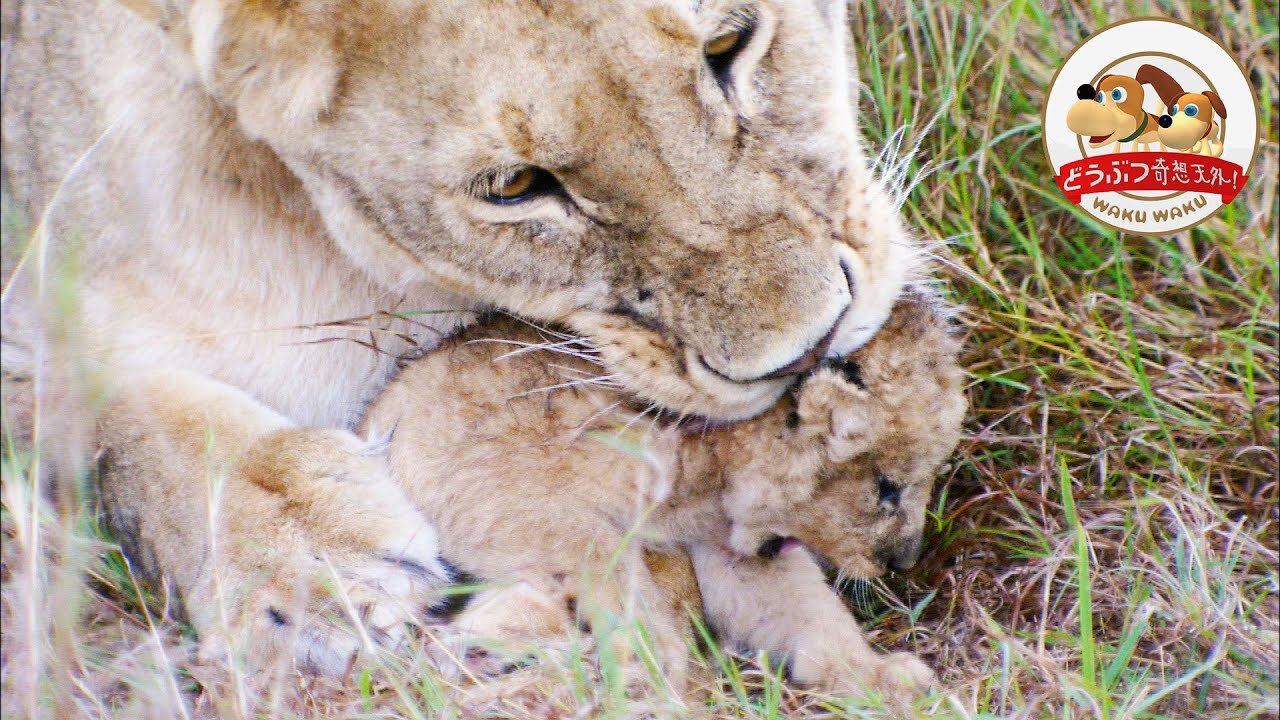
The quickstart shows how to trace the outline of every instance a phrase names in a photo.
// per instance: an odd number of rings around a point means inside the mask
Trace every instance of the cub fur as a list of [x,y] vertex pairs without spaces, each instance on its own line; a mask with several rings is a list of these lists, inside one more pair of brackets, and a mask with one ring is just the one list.
[[[871,650],[814,558],[822,558],[849,575],[867,577],[915,563],[935,470],[956,445],[965,404],[956,342],[929,303],[915,296],[898,304],[882,331],[863,348],[808,375],[774,407],[750,421],[707,428],[705,421],[655,420],[629,406],[627,396],[598,385],[598,358],[570,350],[573,343],[510,318],[492,318],[409,366],[372,405],[362,424],[368,433],[391,432],[388,453],[392,470],[414,502],[437,526],[444,558],[476,577],[505,583],[462,616],[462,623],[501,634],[563,627],[586,592],[594,603],[619,612],[623,587],[636,589],[673,682],[683,682],[687,657],[678,606],[661,594],[671,584],[652,552],[688,551],[709,622],[726,640],[788,658],[794,680],[840,690],[876,685],[888,691],[929,680],[929,670],[909,655],[881,656]],[[621,547],[623,554],[612,571],[617,582],[600,581]]]

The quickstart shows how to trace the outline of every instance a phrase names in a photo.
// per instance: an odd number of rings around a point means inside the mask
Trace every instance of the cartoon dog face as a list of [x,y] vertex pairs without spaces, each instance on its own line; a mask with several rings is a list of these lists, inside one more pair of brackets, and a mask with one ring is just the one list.
[[1107,75],[1100,80],[1097,86],[1083,84],[1076,90],[1079,101],[1072,105],[1068,111],[1066,120],[1068,128],[1075,134],[1087,137],[1090,147],[1100,147],[1132,132],[1137,128],[1143,111],[1142,106],[1145,94],[1142,87],[1134,78],[1118,75]]
[[1143,108],[1146,95],[1143,85],[1152,85],[1163,100],[1167,93],[1181,94],[1182,90],[1171,76],[1153,65],[1143,64],[1133,77],[1115,74],[1104,75],[1095,85],[1085,83],[1077,88],[1078,101],[1069,107],[1065,122],[1072,132],[1086,138],[1090,147],[1095,149],[1111,144],[1118,150],[1120,143],[1132,142],[1136,145],[1148,145],[1158,140],[1156,117]]
[[1181,150],[1190,150],[1213,131],[1215,118],[1225,118],[1227,113],[1224,103],[1216,93],[1207,90],[1200,93],[1183,93],[1174,98],[1169,105],[1167,113],[1159,118],[1159,138],[1162,143],[1169,147]]

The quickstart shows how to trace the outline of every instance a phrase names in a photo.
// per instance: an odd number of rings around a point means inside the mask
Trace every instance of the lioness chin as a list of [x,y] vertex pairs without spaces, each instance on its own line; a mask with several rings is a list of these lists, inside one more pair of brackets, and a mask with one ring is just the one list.
[[[681,605],[701,606],[723,639],[788,659],[794,680],[845,692],[873,686],[895,696],[932,676],[910,655],[881,656],[872,651],[812,556],[822,557],[847,574],[864,577],[911,566],[919,553],[925,509],[937,467],[955,447],[965,406],[955,341],[931,306],[915,297],[902,301],[879,334],[864,348],[809,373],[775,406],[753,420],[716,428],[684,420],[651,422],[619,390],[599,386],[599,358],[509,317],[485,321],[408,367],[372,405],[362,425],[366,432],[390,431],[388,454],[393,472],[417,506],[437,525],[444,557],[473,576],[500,583],[460,617],[463,627],[505,635],[561,633],[574,616],[591,617],[589,607],[621,611],[623,587],[637,590],[670,679],[682,687],[687,661]],[[698,583],[681,590],[678,567],[652,553],[689,552]]]
[[[62,459],[102,451],[101,496],[109,522],[138,570],[175,592],[207,649],[288,647],[305,666],[341,672],[357,639],[334,625],[310,623],[335,576],[349,585],[356,612],[392,628],[390,617],[421,612],[448,578],[439,565],[431,527],[350,428],[407,354],[422,352],[469,321],[473,309],[500,307],[590,336],[610,374],[635,395],[670,410],[725,420],[748,417],[772,405],[798,374],[822,358],[856,349],[878,329],[914,266],[910,243],[858,140],[850,88],[855,86],[844,0],[292,0],[16,0],[4,4],[3,163],[5,206],[39,228],[27,264],[9,265],[24,242],[5,221],[4,395],[16,436],[31,435],[38,400],[40,447]],[[101,414],[86,417],[98,388],[106,390]],[[350,518],[343,497],[355,497],[364,510]],[[390,630],[371,637],[392,646],[400,639]]]

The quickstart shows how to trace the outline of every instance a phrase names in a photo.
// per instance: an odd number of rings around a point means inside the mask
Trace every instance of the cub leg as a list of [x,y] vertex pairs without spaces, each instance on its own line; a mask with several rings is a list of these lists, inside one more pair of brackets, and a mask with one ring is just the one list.
[[806,551],[795,547],[771,559],[744,557],[710,544],[694,544],[691,553],[709,623],[726,640],[736,645],[763,650],[788,660],[793,681],[835,692],[856,692],[875,687],[887,697],[897,697],[932,684],[933,673],[910,653],[879,654],[868,645],[855,619],[827,581],[820,567]]
[[[686,642],[687,614],[677,610],[669,587],[660,585],[651,569],[644,550],[632,547],[627,549],[611,578],[586,580],[580,583],[580,592],[577,605],[579,617],[593,623],[602,618],[596,613],[602,610],[616,618],[634,617],[642,621],[651,632],[651,645],[656,657],[650,658],[656,662],[672,692],[683,696],[688,686],[689,651]],[[608,638],[618,658],[628,660],[634,659],[633,633],[624,625]],[[670,567],[660,562],[657,566],[662,581],[672,581],[674,562]]]
[[702,617],[702,603],[693,566],[687,550],[682,546],[666,549],[645,549],[644,562],[660,594],[665,607],[669,608],[677,624],[681,636],[689,638],[693,636],[692,616]]
[[[525,570],[518,581],[481,590],[470,601],[465,610],[455,618],[452,624],[471,635],[509,641],[546,641],[566,637],[573,622],[589,629],[598,640],[604,641],[621,664],[640,674],[631,628],[624,621],[633,616],[641,619],[650,631],[655,658],[673,692],[681,695],[686,689],[689,657],[686,639],[690,626],[685,608],[687,585],[680,576],[681,558],[638,552],[628,547],[611,572],[603,572],[609,560],[593,556],[577,572],[554,566]],[[653,561],[658,577],[650,569],[649,561]]]
[[[427,607],[449,576],[438,556],[435,532],[389,476],[382,461],[351,433],[342,430],[298,428],[237,389],[189,372],[153,370],[108,405],[99,422],[99,437],[104,453],[99,482],[108,522],[141,574],[174,588],[207,653],[234,650],[243,643],[255,667],[284,651],[310,670],[342,672],[361,645],[369,641],[393,645],[403,637],[403,622]],[[363,629],[352,634],[335,621],[355,611]]]

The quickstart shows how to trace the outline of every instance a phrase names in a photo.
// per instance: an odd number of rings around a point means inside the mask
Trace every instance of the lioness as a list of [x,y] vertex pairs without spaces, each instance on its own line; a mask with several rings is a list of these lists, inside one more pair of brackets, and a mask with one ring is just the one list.
[[[882,656],[870,650],[854,620],[804,547],[855,577],[911,567],[919,553],[925,509],[937,467],[955,447],[965,407],[956,343],[930,305],[915,297],[902,300],[878,335],[844,360],[811,372],[773,408],[748,422],[690,431],[683,422],[647,425],[621,394],[596,382],[601,369],[590,355],[564,352],[570,341],[556,341],[511,318],[480,324],[408,367],[371,406],[362,428],[369,433],[391,430],[388,453],[393,473],[419,508],[437,525],[444,557],[471,575],[510,584],[483,598],[463,623],[503,634],[524,625],[541,634],[563,625],[583,594],[617,609],[618,597],[600,589],[635,587],[652,624],[670,676],[680,686],[687,658],[677,611],[661,592],[662,579],[651,574],[643,550],[689,548],[708,620],[729,641],[789,658],[794,680],[838,690],[876,686],[893,693],[929,679],[929,670],[908,653]],[[613,578],[602,580],[591,567],[613,564]],[[640,540],[628,546],[625,539],[634,531]],[[615,450],[620,438],[632,452]]]
[[[297,654],[311,666],[342,670],[353,638],[289,610],[332,574],[345,580],[360,611],[373,616],[428,604],[445,579],[430,526],[350,428],[394,372],[398,356],[427,349],[470,320],[472,310],[499,307],[564,325],[592,340],[610,374],[636,396],[671,410],[724,420],[748,417],[771,406],[797,377],[825,355],[842,355],[864,344],[883,322],[914,264],[909,241],[857,138],[850,88],[854,86],[844,0],[102,0],[16,0],[4,4],[3,162],[6,203],[40,231],[3,298],[5,394],[14,413],[30,405],[31,387],[43,387],[41,446],[56,457],[79,436],[74,408],[85,406],[75,372],[90,367],[108,393],[94,439],[105,450],[100,483],[108,518],[137,568],[172,585],[204,644],[245,640],[263,648],[302,637]],[[6,272],[15,266],[20,240],[6,237]]]

